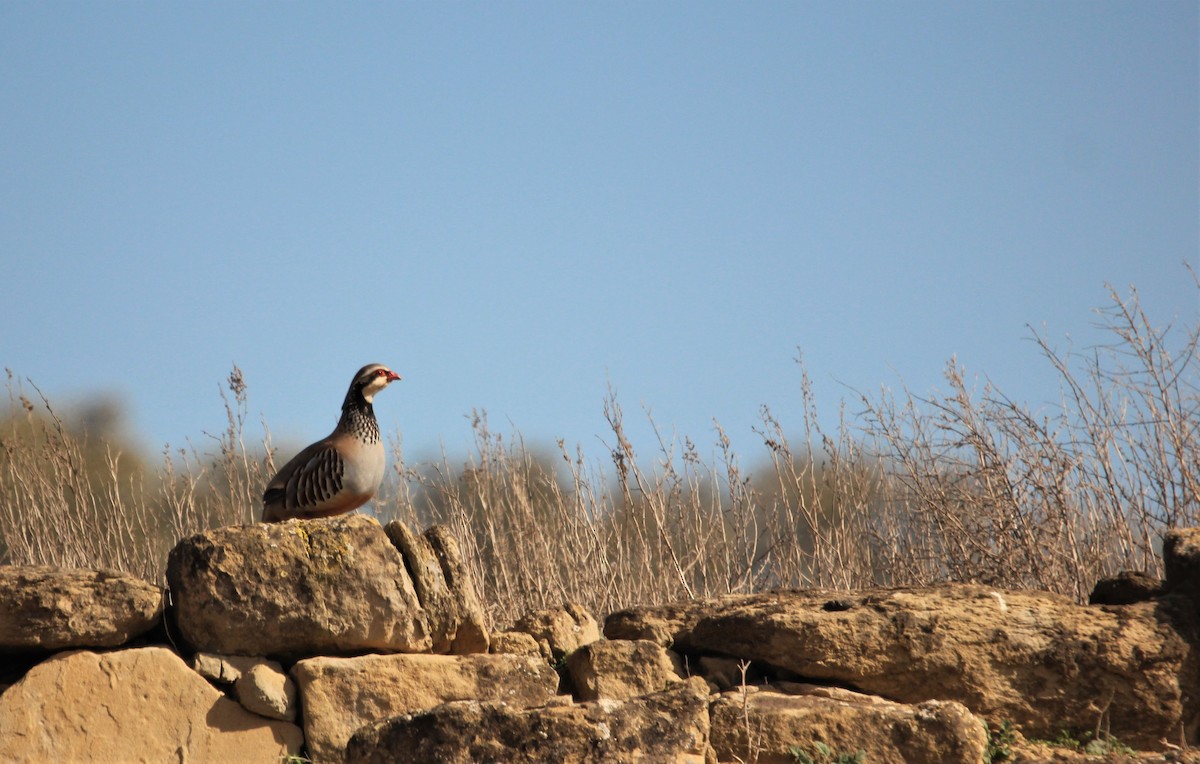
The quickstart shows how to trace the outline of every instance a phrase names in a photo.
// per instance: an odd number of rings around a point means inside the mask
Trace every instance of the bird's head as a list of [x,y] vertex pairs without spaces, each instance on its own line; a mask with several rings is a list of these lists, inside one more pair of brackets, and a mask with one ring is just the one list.
[[369,364],[358,371],[352,383],[352,387],[360,390],[363,398],[369,403],[373,401],[374,395],[386,387],[392,382],[400,380],[401,376],[382,364]]

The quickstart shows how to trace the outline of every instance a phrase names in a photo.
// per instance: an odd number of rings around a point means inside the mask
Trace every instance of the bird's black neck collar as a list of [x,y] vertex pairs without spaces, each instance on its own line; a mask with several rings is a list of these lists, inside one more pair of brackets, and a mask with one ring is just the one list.
[[343,418],[356,415],[363,415],[374,417],[373,404],[364,397],[361,385],[353,385],[348,391],[343,403]]
[[339,428],[352,434],[368,444],[377,444],[380,439],[380,432],[378,423],[375,417],[372,403],[364,397],[361,386],[355,385],[350,388],[345,399]]

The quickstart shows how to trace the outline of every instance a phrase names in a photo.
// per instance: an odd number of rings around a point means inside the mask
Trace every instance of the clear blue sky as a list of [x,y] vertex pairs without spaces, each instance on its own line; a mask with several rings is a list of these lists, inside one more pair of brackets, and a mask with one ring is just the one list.
[[[247,374],[252,418],[265,417],[279,442],[300,445],[329,431],[352,372],[364,362],[388,362],[407,379],[376,402],[383,427],[401,430],[411,456],[439,447],[460,453],[470,437],[466,415],[477,407],[538,443],[560,438],[599,452],[604,391],[611,380],[633,424],[647,405],[661,425],[711,447],[714,416],[748,454],[760,403],[797,429],[801,422],[796,348],[802,349],[826,418],[849,389],[936,388],[949,356],[1034,405],[1055,397],[1055,380],[1028,339],[1027,323],[1082,347],[1096,340],[1091,309],[1105,302],[1104,284],[1136,285],[1156,318],[1195,321],[1200,305],[1183,263],[1200,264],[1199,7],[1197,2],[1014,2],[890,2],[0,3],[0,362],[65,404],[102,392],[120,395],[148,449],[223,428],[218,387],[235,361]],[[635,426],[635,447],[652,450],[648,432]]]

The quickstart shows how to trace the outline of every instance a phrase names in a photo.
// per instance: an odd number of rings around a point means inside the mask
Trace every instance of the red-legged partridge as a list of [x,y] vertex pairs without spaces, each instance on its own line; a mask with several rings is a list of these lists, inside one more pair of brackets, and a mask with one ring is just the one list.
[[385,472],[385,452],[373,407],[374,396],[400,376],[382,364],[370,364],[357,371],[344,400],[341,417],[330,435],[304,449],[280,469],[267,486],[263,495],[262,522],[277,522],[297,518],[318,518],[348,513],[361,506],[375,495]]

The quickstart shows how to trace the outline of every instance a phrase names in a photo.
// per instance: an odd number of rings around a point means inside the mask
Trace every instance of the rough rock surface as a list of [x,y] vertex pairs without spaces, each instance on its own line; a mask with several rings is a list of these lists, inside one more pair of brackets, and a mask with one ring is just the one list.
[[456,540],[447,527],[435,524],[425,531],[424,536],[432,547],[441,565],[445,579],[454,598],[459,615],[459,625],[450,651],[455,654],[487,653],[489,648],[489,642],[486,617]]
[[231,656],[208,653],[196,653],[192,659],[192,668],[202,676],[212,682],[224,685],[233,685],[243,674],[254,666],[266,660],[259,656]]
[[228,654],[286,656],[336,655],[365,651],[418,652],[430,649],[429,624],[412,586],[403,559],[374,518],[354,515],[332,519],[288,522],[216,529],[182,540],[169,555],[167,574],[174,599],[176,622],[185,640],[198,650]]
[[682,679],[683,669],[678,656],[654,642],[646,640],[600,640],[580,647],[567,657],[566,666],[578,698],[585,701],[604,698],[620,700],[660,691]]
[[1127,605],[1151,600],[1165,593],[1164,582],[1141,571],[1122,571],[1115,575],[1102,579],[1095,584],[1089,598],[1089,605]]
[[485,615],[459,552],[457,543],[444,526],[433,526],[419,537],[401,522],[393,521],[385,527],[386,534],[403,556],[416,593],[428,616],[431,630],[432,652],[462,654],[488,652],[488,642]]
[[542,705],[554,695],[558,684],[558,674],[540,657],[508,655],[479,655],[457,656],[400,655],[372,655],[353,658],[314,658],[298,662],[291,671],[300,692],[308,750],[315,763],[340,761],[347,739],[362,726],[394,716],[429,709],[448,701],[469,700],[499,701],[514,709]]
[[112,571],[0,565],[0,651],[53,650],[82,647],[116,647],[154,628],[160,621],[163,610],[163,596],[160,587],[135,577]]
[[841,689],[803,685],[783,685],[785,692],[753,687],[724,693],[711,705],[711,745],[719,761],[755,761],[759,764],[795,764],[802,752],[818,762],[821,744],[836,754],[851,756],[862,753],[861,760],[873,764],[941,764],[945,762],[982,762],[988,740],[983,722],[957,702],[929,701],[916,705],[905,705]]
[[283,756],[298,754],[303,739],[299,728],[286,722],[270,721],[250,713],[212,687],[171,651],[160,647],[146,647],[99,654],[85,650],[61,653],[34,667],[23,679],[0,696],[0,761],[36,763],[82,761],[140,762],[197,761],[278,762]]
[[297,714],[296,689],[293,681],[282,670],[278,663],[271,661],[262,661],[252,666],[240,675],[234,684],[239,703],[249,711],[267,718],[288,721],[295,721]]
[[446,704],[423,714],[405,715],[369,726],[356,733],[347,746],[346,759],[350,764],[371,764],[400,761],[446,764],[473,764],[477,762],[552,762],[569,763],[674,762],[703,763],[708,735],[708,694],[705,682],[697,678],[663,692],[623,701],[602,701],[521,711],[499,703],[462,702]]
[[511,630],[528,633],[540,643],[545,642],[555,661],[584,645],[596,641],[600,638],[599,626],[594,617],[584,608],[577,604],[571,603],[560,607],[544,609],[527,614],[515,623]]
[[531,635],[524,632],[507,631],[492,634],[489,647],[489,651],[494,654],[511,654],[542,656],[548,661],[553,659],[547,650],[544,654],[538,641]]
[[1183,528],[1169,531],[1164,538],[1162,555],[1165,574],[1165,588],[1189,597],[1200,608],[1200,528]]
[[404,560],[417,597],[426,611],[430,628],[431,652],[443,654],[450,652],[459,624],[459,617],[457,605],[444,576],[440,562],[426,538],[416,534],[401,522],[394,521],[387,524],[384,529],[388,537],[401,554]]
[[244,656],[226,656],[209,653],[197,653],[192,660],[192,669],[211,682],[232,690],[243,707],[252,712],[268,718],[293,722],[298,714],[295,685],[279,664],[262,657]]
[[685,668],[694,667],[698,674],[706,678],[714,689],[718,692],[746,685],[762,684],[766,679],[761,666],[735,658],[707,655],[702,655],[697,660],[685,663]]
[[1179,740],[1181,728],[1194,735],[1198,718],[1195,610],[1178,596],[1125,606],[1085,607],[1046,593],[1000,591],[980,586],[958,586],[854,592],[790,592],[717,598],[670,606],[633,609],[610,615],[604,631],[609,638],[650,638],[683,652],[723,654],[761,662],[806,678],[842,684],[909,704],[933,699],[956,700],[996,724],[1008,719],[1030,736],[1052,738],[1064,730],[1090,730],[1104,719],[1113,735],[1130,745],[1153,747],[1162,739]]

